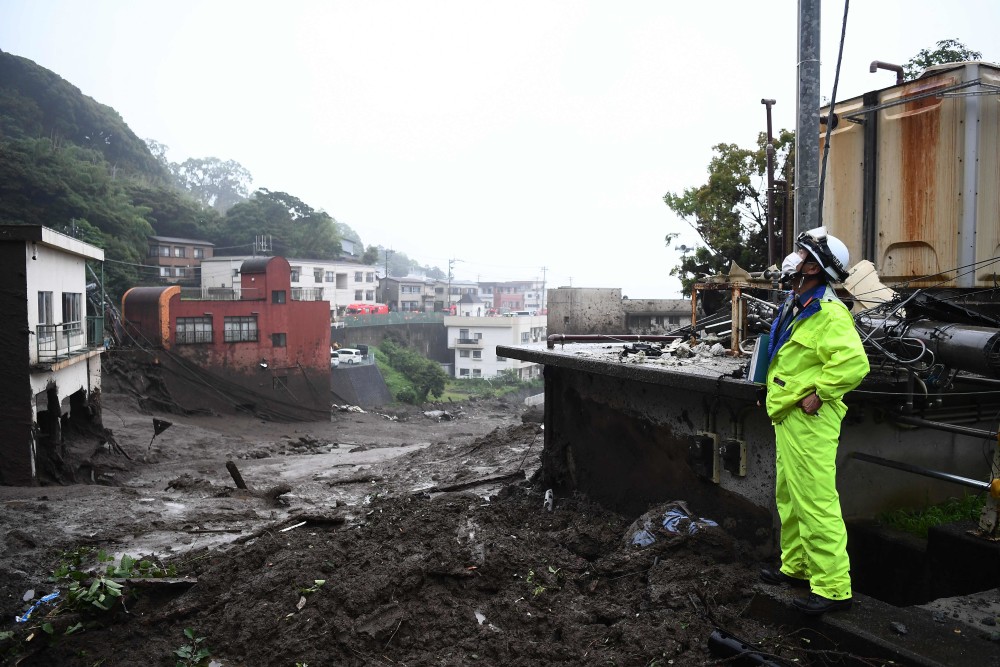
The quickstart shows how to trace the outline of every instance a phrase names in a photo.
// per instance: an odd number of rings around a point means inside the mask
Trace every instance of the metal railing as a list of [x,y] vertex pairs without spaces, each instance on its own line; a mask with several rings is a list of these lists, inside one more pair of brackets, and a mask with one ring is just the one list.
[[291,299],[298,301],[320,301],[324,300],[324,288],[320,287],[291,287]]
[[338,322],[342,322],[347,327],[387,325],[392,325],[410,323],[443,323],[443,313],[429,313],[399,312],[394,312],[372,315],[346,315],[338,318]]
[[79,321],[48,325],[40,324],[36,327],[36,354],[38,362],[46,362],[64,359],[92,348],[103,346],[104,342],[104,335],[103,318],[99,316],[88,316],[86,320],[86,330],[83,322]]
[[259,288],[244,288],[237,286],[229,288],[221,287],[201,287],[181,288],[181,300],[188,300],[234,301],[244,300],[261,300],[265,298],[263,291]]

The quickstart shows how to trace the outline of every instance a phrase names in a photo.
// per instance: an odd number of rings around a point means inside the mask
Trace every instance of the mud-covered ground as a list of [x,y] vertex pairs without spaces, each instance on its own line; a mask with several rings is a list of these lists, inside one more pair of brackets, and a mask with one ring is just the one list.
[[[694,534],[658,532],[654,544],[641,548],[628,544],[636,517],[619,516],[580,498],[554,496],[548,511],[544,489],[534,483],[544,434],[520,401],[488,401],[382,414],[335,411],[329,423],[279,424],[246,417],[148,415],[113,379],[105,381],[104,420],[122,451],[73,443],[67,452],[81,476],[99,483],[29,488],[0,488],[0,633],[4,664],[110,666],[194,664],[255,667],[350,665],[707,665],[721,662],[708,649],[709,634],[720,628],[754,643],[761,652],[802,658],[800,640],[751,619],[747,611],[760,589],[755,577],[761,556],[734,542],[721,527],[703,527]],[[85,591],[94,583],[99,549],[119,559],[124,553],[176,571],[168,577],[119,576],[123,595],[107,597],[108,611],[68,600],[67,579],[49,580],[60,567],[83,571]],[[38,606],[25,623],[13,622],[43,596],[59,589],[60,597]],[[234,462],[250,489],[238,490],[225,462]],[[175,653],[186,646],[206,657],[198,664]],[[153,440],[153,417],[173,423]],[[443,419],[422,414],[431,408],[448,412]]]

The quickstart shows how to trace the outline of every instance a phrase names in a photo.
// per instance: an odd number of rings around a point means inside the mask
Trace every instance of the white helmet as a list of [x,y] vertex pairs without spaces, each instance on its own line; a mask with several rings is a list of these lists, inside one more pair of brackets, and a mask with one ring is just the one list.
[[849,263],[849,252],[845,244],[834,236],[828,235],[825,227],[821,226],[801,233],[796,240],[796,247],[805,249],[824,270],[827,275],[834,281],[844,281],[848,275],[847,267]]

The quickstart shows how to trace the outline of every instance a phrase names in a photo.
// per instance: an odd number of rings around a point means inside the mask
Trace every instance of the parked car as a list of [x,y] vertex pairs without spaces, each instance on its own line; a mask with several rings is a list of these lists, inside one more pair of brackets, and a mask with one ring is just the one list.
[[342,348],[337,351],[340,363],[351,365],[361,364],[363,361],[363,355],[361,350],[353,348]]
[[331,347],[330,354],[330,367],[334,368],[338,367],[340,363],[339,352]]

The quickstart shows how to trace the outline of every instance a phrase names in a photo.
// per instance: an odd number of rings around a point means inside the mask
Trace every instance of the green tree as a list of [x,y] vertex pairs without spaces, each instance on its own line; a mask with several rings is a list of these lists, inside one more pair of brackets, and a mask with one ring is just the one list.
[[213,157],[206,158],[191,158],[180,164],[171,164],[170,169],[179,186],[205,205],[213,208],[220,213],[224,213],[233,206],[248,199],[253,180],[251,173],[239,163],[233,160],[223,160]]
[[[735,144],[719,144],[713,147],[715,153],[708,166],[708,181],[700,186],[686,189],[680,194],[668,193],[662,198],[669,208],[696,231],[704,245],[697,247],[691,255],[685,254],[678,265],[669,273],[680,278],[685,291],[689,291],[700,275],[726,273],[734,260],[744,269],[759,270],[767,267],[766,211],[766,134],[760,133],[756,148],[743,148]],[[790,182],[793,160],[794,132],[782,129],[774,139],[776,172],[780,174],[782,162],[786,172],[785,179]],[[666,243],[670,246],[678,234],[674,232],[666,235]]]
[[439,364],[425,358],[413,350],[386,339],[379,348],[386,356],[391,367],[403,374],[413,385],[416,394],[413,402],[421,403],[427,400],[428,395],[437,398],[443,394],[448,377]]
[[221,246],[248,247],[257,235],[271,235],[274,252],[287,257],[307,257],[317,259],[335,259],[341,255],[340,239],[336,232],[334,219],[324,212],[315,210],[297,198],[286,193],[259,189],[246,201],[237,204],[227,211],[220,235]]
[[379,248],[375,246],[370,246],[365,249],[361,259],[362,263],[368,265],[373,265],[377,263],[379,259]]
[[981,60],[982,56],[981,52],[970,49],[956,39],[945,39],[937,42],[935,50],[922,49],[903,65],[904,72],[906,81],[918,78],[925,69],[934,65],[957,62]]

